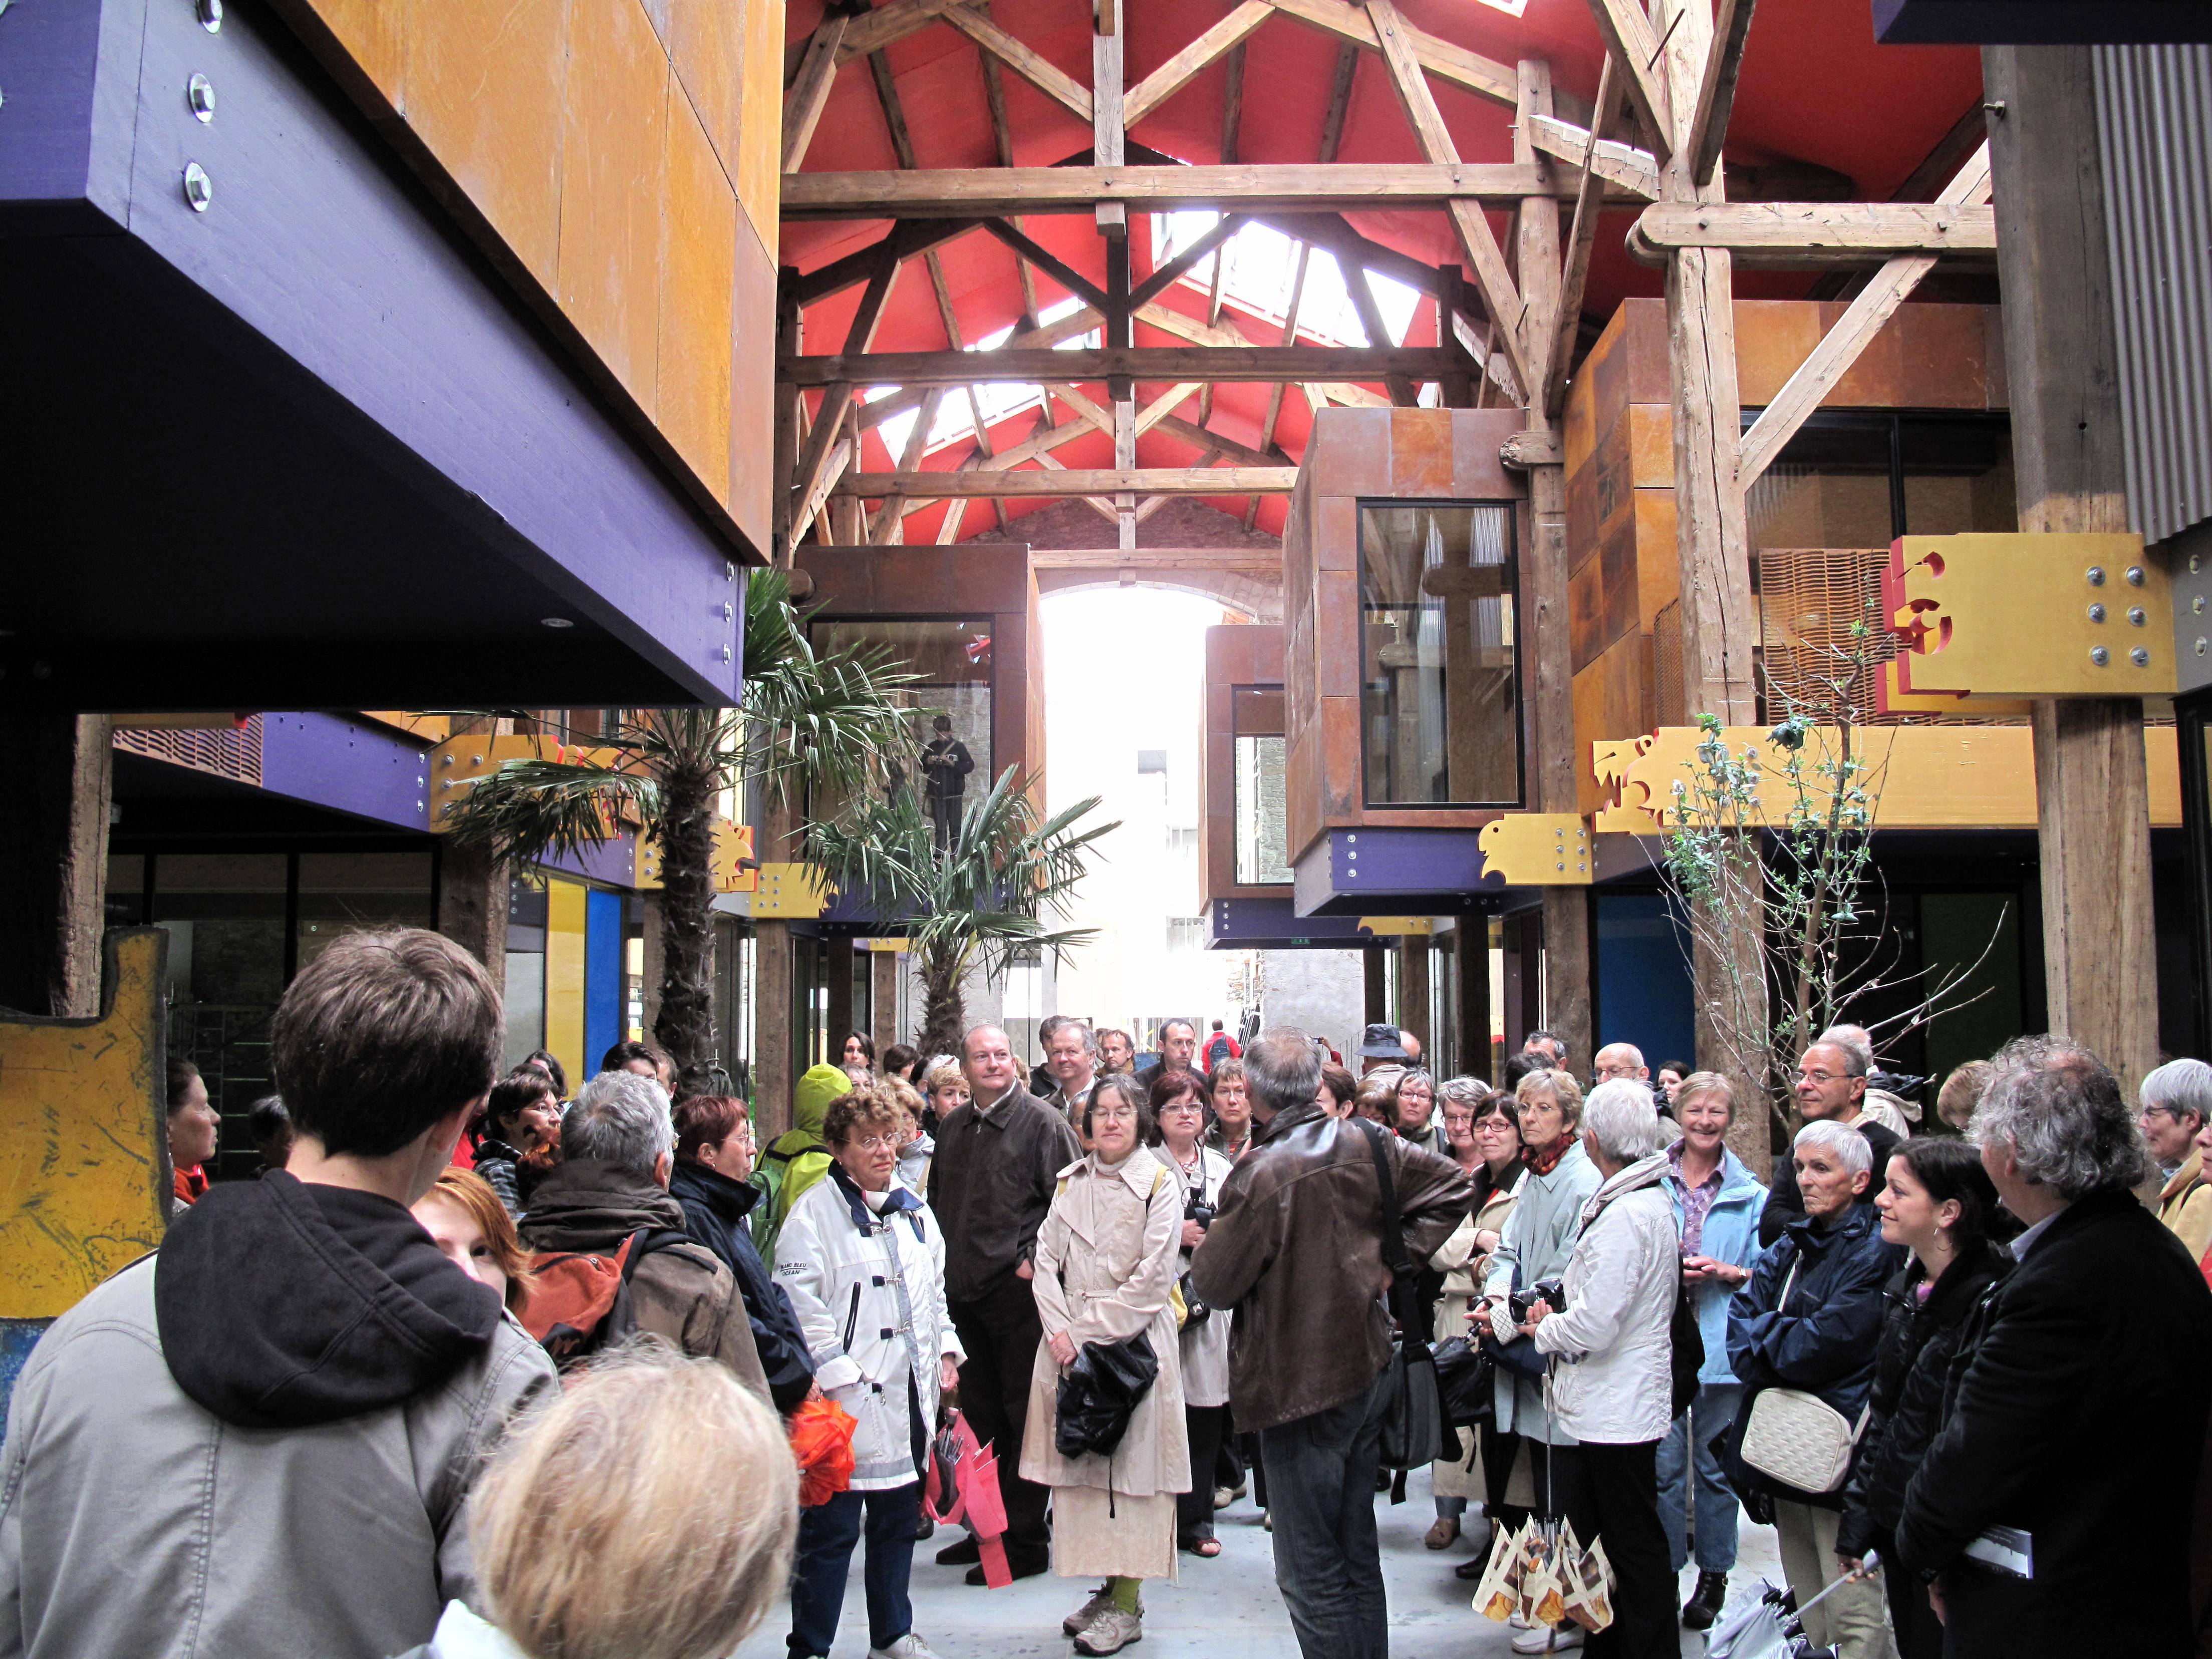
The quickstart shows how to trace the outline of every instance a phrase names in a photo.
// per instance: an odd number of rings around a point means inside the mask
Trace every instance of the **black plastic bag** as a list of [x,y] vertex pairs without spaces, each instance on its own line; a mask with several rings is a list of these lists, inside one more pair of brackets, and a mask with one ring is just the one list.
[[1476,1340],[1455,1336],[1436,1346],[1433,1354],[1442,1410],[1447,1424],[1462,1427],[1492,1421],[1495,1405],[1495,1361]]
[[1086,1343],[1057,1386],[1054,1443],[1060,1456],[1073,1458],[1086,1455],[1110,1455],[1125,1435],[1134,1409],[1158,1377],[1158,1357],[1146,1333],[1141,1332],[1113,1344]]

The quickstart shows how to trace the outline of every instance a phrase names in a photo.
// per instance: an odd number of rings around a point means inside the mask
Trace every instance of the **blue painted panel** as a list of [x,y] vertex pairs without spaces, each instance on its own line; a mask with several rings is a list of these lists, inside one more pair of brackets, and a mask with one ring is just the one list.
[[1596,911],[1597,1025],[1599,1044],[1626,1041],[1640,1049],[1651,1067],[1668,1059],[1694,1060],[1694,1004],[1684,935],[1668,914],[1668,900],[1659,896],[1610,895],[1601,891],[1593,896]]
[[586,1064],[594,1066],[609,1047],[621,1039],[623,978],[623,900],[619,895],[594,889],[586,893],[586,908],[584,1047]]
[[324,713],[270,713],[263,718],[263,787],[272,792],[410,829],[428,830],[427,790],[428,752],[414,744],[364,724]]

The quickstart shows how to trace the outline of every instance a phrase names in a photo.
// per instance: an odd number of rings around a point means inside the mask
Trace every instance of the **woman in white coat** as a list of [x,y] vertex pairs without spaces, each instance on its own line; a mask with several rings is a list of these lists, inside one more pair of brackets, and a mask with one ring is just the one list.
[[872,1653],[882,1659],[930,1659],[932,1650],[914,1631],[908,1586],[919,1520],[923,1463],[940,1392],[955,1388],[962,1351],[945,1309],[943,1235],[927,1204],[894,1176],[905,1129],[903,1114],[887,1082],[880,1079],[856,1087],[829,1107],[822,1134],[835,1160],[828,1175],[795,1201],[775,1241],[775,1277],[798,1315],[823,1392],[855,1419],[854,1469],[849,1489],[802,1511],[793,1585],[792,1654],[827,1656],[836,1638],[852,1553],[866,1527],[865,1578]]
[[[1657,1510],[1656,1450],[1673,1419],[1670,1323],[1680,1287],[1680,1234],[1664,1181],[1668,1169],[1653,1096],[1641,1082],[1617,1079],[1594,1088],[1584,1108],[1583,1146],[1604,1181],[1582,1210],[1578,1234],[1562,1279],[1563,1309],[1535,1302],[1521,1329],[1551,1361],[1553,1415],[1577,1443],[1553,1453],[1567,1516],[1584,1547],[1601,1538],[1614,1573],[1613,1623],[1588,1639],[1589,1653],[1673,1659],[1680,1649],[1668,1547]],[[1539,1651],[1540,1630],[1515,1641],[1516,1651]]]
[[[1228,1402],[1230,1310],[1213,1311],[1193,1302],[1185,1285],[1188,1316],[1180,1335],[1187,1433],[1190,1453],[1191,1487],[1177,1499],[1177,1543],[1180,1549],[1207,1559],[1220,1555],[1222,1546],[1214,1533],[1214,1473],[1221,1446]],[[1176,1268],[1179,1278],[1188,1273],[1191,1254],[1203,1237],[1234,1165],[1226,1155],[1204,1144],[1206,1109],[1202,1089],[1194,1073],[1176,1073],[1155,1080],[1151,1090],[1159,1151],[1183,1182],[1184,1196]]]
[[[1099,1079],[1085,1109],[1082,1128],[1093,1150],[1060,1173],[1059,1189],[1036,1240],[1033,1286],[1043,1333],[1035,1365],[1020,1474],[1053,1489],[1053,1570],[1061,1577],[1101,1576],[1108,1582],[1062,1625],[1082,1654],[1109,1655],[1142,1637],[1139,1585],[1145,1577],[1175,1577],[1176,1497],[1191,1482],[1177,1328],[1170,1297],[1177,1275],[1186,1189],[1173,1172],[1142,1143],[1154,1132],[1143,1085],[1116,1074]],[[1057,1394],[1061,1377],[1085,1346],[1113,1344],[1141,1333],[1147,1337],[1159,1368],[1112,1455],[1061,1456],[1055,1445]]]

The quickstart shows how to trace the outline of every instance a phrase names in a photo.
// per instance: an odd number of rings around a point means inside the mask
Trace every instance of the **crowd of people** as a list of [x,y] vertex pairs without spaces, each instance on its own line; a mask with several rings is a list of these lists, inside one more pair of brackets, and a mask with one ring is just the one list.
[[[1091,1584],[1061,1626],[1079,1654],[1115,1654],[1144,1635],[1145,1590],[1221,1555],[1217,1512],[1249,1492],[1269,1530],[1282,1606],[1306,1659],[1387,1655],[1389,1626],[1376,1516],[1407,1343],[1469,1341],[1492,1371],[1429,1473],[1436,1516],[1423,1541],[1468,1581],[1534,1516],[1604,1546],[1612,1622],[1516,1622],[1512,1650],[1671,1656],[1729,1602],[1741,1513],[1771,1527],[1808,1638],[1844,1659],[2112,1650],[2176,1656],[2208,1650],[2212,1531],[2197,1522],[2212,1391],[2212,1066],[2175,1060],[2145,1078],[2135,1110],[2097,1056],[2057,1039],[2022,1039],[1944,1081],[1930,1121],[1882,1079],[1860,1027],[1822,1031],[1797,1065],[1798,1127],[1771,1170],[1744,1162],[1736,1083],[1613,1042],[1579,1071],[1559,1036],[1533,1032],[1500,1080],[1431,1074],[1412,1033],[1370,1024],[1348,1066],[1305,1033],[1168,1021],[1146,1054],[1127,1032],[1046,1020],[1034,1069],[993,1024],[939,1056],[853,1035],[796,1085],[790,1128],[761,1147],[742,1099],[680,1088],[665,1055],[624,1042],[575,1091],[550,1054],[500,1077],[500,1001],[476,962],[436,934],[405,930],[342,938],[300,973],[271,1026],[276,1096],[252,1109],[257,1178],[210,1182],[217,1127],[203,1079],[179,1062],[167,1079],[174,1213],[164,1243],[54,1322],[20,1373],[0,1454],[0,1655],[315,1654],[379,1659],[720,1659],[782,1608],[792,1655],[830,1655],[859,1554],[871,1659],[931,1659],[910,1588],[934,1445],[953,1407],[996,1456],[1003,1531],[975,1527],[935,1551],[976,1586],[1048,1573]],[[850,1473],[802,1486],[787,1425],[830,1404],[849,1426]]]

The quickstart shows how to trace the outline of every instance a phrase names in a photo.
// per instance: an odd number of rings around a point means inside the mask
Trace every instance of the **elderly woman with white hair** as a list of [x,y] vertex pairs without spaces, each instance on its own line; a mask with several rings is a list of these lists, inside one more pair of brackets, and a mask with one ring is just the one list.
[[[1730,1476],[1755,1521],[1771,1518],[1790,1589],[1802,1607],[1840,1577],[1836,1548],[1845,1481],[1818,1493],[1794,1489],[1748,1466],[1737,1453],[1762,1393],[1779,1388],[1810,1393],[1855,1427],[1863,1425],[1869,1409],[1886,1305],[1883,1286],[1907,1260],[1904,1247],[1883,1242],[1876,1212],[1856,1201],[1873,1179],[1871,1145],[1854,1125],[1820,1119],[1802,1126],[1791,1154],[1805,1214],[1759,1257],[1749,1280],[1730,1303],[1727,1329],[1728,1361],[1745,1391],[1726,1459]],[[1835,1649],[1840,1659],[1881,1659],[1888,1646],[1883,1587],[1870,1577],[1841,1585],[1804,1616],[1813,1644]]]
[[2163,1181],[2158,1205],[2159,1218],[2181,1239],[2192,1261],[2200,1261],[2212,1245],[2212,1187],[2204,1179],[2203,1158],[2194,1142],[2212,1121],[2212,1066],[2197,1059],[2181,1059],[2167,1062],[2147,1074],[2141,1086],[2137,1122]]
[[[1602,1182],[1580,1210],[1578,1231],[1562,1279],[1563,1307],[1555,1311],[1540,1298],[1520,1328],[1551,1364],[1553,1416],[1576,1444],[1554,1449],[1554,1486],[1580,1539],[1602,1539],[1616,1577],[1613,1623],[1588,1640],[1589,1652],[1671,1656],[1679,1651],[1668,1547],[1656,1508],[1656,1450],[1673,1419],[1670,1328],[1680,1274],[1679,1230],[1664,1183],[1668,1170],[1654,1097],[1641,1081],[1613,1079],[1597,1085],[1583,1104],[1582,1146]],[[1555,1633],[1538,1631],[1515,1640],[1516,1651],[1539,1651],[1565,1644]]]

